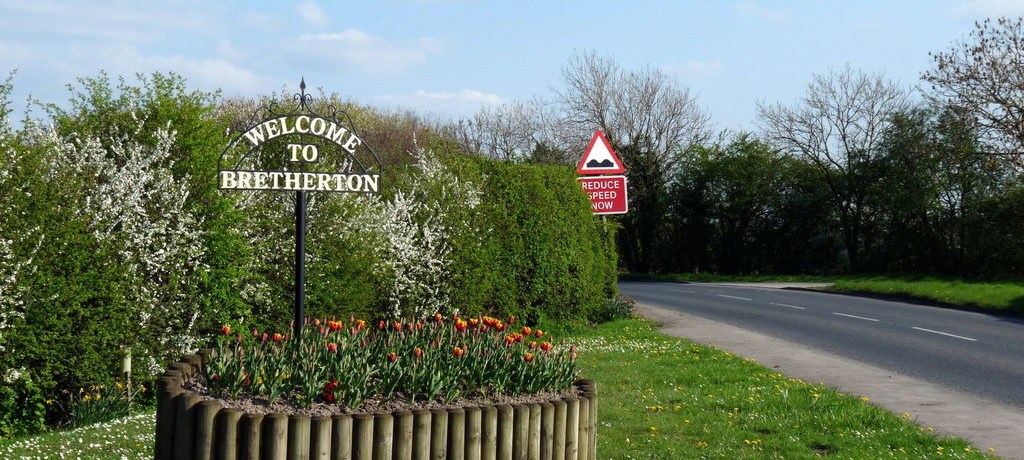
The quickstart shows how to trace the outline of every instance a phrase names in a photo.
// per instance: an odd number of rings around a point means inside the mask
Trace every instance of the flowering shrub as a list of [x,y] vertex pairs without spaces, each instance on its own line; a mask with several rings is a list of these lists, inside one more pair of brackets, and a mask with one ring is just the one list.
[[513,331],[514,317],[504,321],[489,317],[448,319],[438,314],[427,321],[381,322],[371,327],[361,320],[312,320],[299,339],[277,333],[258,332],[239,333],[226,326],[222,329],[216,353],[206,365],[207,384],[214,395],[235,398],[246,396],[266,399],[271,403],[284,397],[306,406],[315,402],[338,403],[354,409],[370,398],[415,400],[422,399],[450,401],[464,396],[511,395],[568,389],[577,378],[575,347],[555,343],[542,331],[525,327]]
[[132,386],[117,381],[113,386],[97,385],[79,388],[77,393],[66,390],[62,391],[62,398],[45,400],[47,406],[58,406],[68,426],[74,428],[105,422],[130,414],[133,402],[140,394],[147,391],[144,385]]

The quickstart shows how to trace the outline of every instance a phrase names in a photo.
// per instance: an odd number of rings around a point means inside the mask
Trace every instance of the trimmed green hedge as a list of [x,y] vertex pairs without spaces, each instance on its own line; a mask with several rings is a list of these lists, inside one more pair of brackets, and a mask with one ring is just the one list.
[[453,275],[456,281],[456,305],[471,313],[514,314],[530,323],[551,319],[587,322],[617,292],[616,279],[617,250],[614,241],[615,224],[605,224],[591,213],[589,201],[576,182],[575,171],[569,167],[538,164],[516,164],[472,157],[455,157],[449,161],[467,180],[479,180],[484,195],[478,217],[480,225],[491,229],[477,247],[466,245],[460,249]]

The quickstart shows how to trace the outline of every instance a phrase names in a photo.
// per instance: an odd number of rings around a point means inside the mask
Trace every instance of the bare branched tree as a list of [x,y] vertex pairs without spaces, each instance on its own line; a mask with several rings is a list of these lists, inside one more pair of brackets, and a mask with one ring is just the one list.
[[815,165],[828,185],[838,212],[844,232],[844,238],[852,268],[859,269],[861,232],[865,216],[865,200],[870,179],[871,162],[877,154],[892,115],[908,108],[908,90],[881,75],[869,75],[846,66],[841,70],[833,70],[823,75],[815,75],[802,98],[792,106],[780,104],[769,105],[757,104],[765,136],[775,142],[787,152],[805,158]]
[[623,71],[614,60],[590,52],[573,56],[561,71],[565,87],[557,93],[557,100],[561,105],[569,132],[565,133],[566,141],[584,145],[595,129],[601,129],[614,145],[644,145],[657,159],[658,164],[667,174],[673,170],[680,155],[690,147],[708,138],[710,131],[710,116],[691,95],[688,88],[681,86],[658,69],[644,68],[637,71]]
[[933,60],[934,68],[922,74],[922,79],[931,84],[939,105],[952,105],[972,115],[992,148],[1005,152],[1024,153],[1024,19],[999,18],[994,23],[990,18],[976,24],[968,39],[956,43],[948,51],[930,54]]
[[528,155],[534,147],[542,129],[543,103],[536,99],[528,101],[511,101],[498,106],[483,106],[472,118],[461,120],[451,127],[453,137],[465,151],[503,160],[513,160],[522,158]]

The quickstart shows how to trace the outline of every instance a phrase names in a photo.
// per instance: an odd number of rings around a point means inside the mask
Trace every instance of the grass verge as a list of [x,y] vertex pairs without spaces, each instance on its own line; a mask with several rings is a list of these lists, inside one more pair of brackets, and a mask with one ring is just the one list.
[[627,274],[620,277],[621,280],[651,280],[685,282],[830,282],[834,285],[824,290],[852,293],[865,293],[902,298],[920,299],[948,306],[961,307],[1005,313],[1024,314],[1024,283],[1016,281],[979,281],[921,276],[875,276],[853,275],[841,276],[759,275],[672,274]]
[[723,458],[792,459],[815,458],[984,458],[988,457],[961,439],[936,437],[929,427],[919,427],[911,421],[878,408],[858,398],[775,373],[748,359],[655,332],[651,322],[639,320],[624,320],[607,323],[578,336],[585,375],[598,381],[599,407],[599,458]]
[[29,459],[74,458],[103,460],[108,459],[152,459],[155,439],[155,412],[149,411],[104,423],[100,423],[71,430],[46,433],[28,437],[0,440],[0,458],[9,459]]
[[[918,427],[905,417],[896,416],[849,395],[774,373],[752,361],[686,340],[657,333],[649,321],[633,319],[610,322],[593,329],[572,329],[572,341],[579,344],[581,365],[586,376],[598,382],[599,401],[598,458],[607,459],[667,458],[777,459],[832,458],[988,458],[961,439],[936,437],[928,427]],[[10,440],[0,440],[0,458],[87,458],[91,459],[152,458],[154,412],[148,412],[109,422],[67,431]]]
[[859,293],[870,293],[891,296],[924,299],[952,306],[970,307],[985,310],[1018,314],[1024,313],[1024,283],[1014,282],[982,282],[928,278],[910,279],[875,277],[844,280],[837,280],[830,290]]

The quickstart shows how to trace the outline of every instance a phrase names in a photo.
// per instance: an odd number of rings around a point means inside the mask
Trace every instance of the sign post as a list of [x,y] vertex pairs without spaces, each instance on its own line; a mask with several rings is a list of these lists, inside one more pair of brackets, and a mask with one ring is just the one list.
[[[294,337],[299,338],[305,321],[305,240],[307,229],[307,192],[361,193],[379,193],[381,160],[356,132],[350,115],[330,105],[323,105],[324,115],[318,114],[310,104],[314,97],[305,92],[306,84],[302,78],[299,93],[292,95],[296,105],[280,110],[274,102],[255,110],[251,118],[260,121],[252,123],[233,139],[221,154],[218,163],[218,188],[225,190],[295,191],[295,238]],[[343,116],[347,123],[339,122],[339,116]],[[233,167],[225,167],[232,161]]]
[[[624,214],[628,212],[627,178],[621,174],[625,172],[625,166],[615,153],[602,131],[598,130],[594,134],[586,151],[577,166],[578,173],[589,177],[579,177],[577,180],[590,199],[593,214],[603,216],[610,214]],[[617,174],[609,176],[604,174]]]
[[294,328],[295,334],[294,336],[297,340],[300,336],[305,315],[304,311],[305,297],[305,247],[306,225],[306,191],[297,191],[295,203],[295,225],[296,229],[295,240],[295,262],[294,309]]

